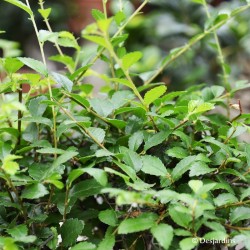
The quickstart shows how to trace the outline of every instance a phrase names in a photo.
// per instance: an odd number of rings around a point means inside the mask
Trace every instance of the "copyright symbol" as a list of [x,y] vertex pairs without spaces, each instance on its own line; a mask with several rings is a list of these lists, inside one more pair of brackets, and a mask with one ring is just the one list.
[[194,243],[198,243],[199,239],[197,238],[192,238],[192,242]]

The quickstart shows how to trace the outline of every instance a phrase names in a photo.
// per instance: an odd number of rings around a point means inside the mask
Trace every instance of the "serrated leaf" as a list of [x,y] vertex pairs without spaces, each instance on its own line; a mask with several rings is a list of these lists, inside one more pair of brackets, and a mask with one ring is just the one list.
[[188,184],[190,187],[194,192],[194,193],[198,193],[199,191],[203,186],[203,185],[202,181],[198,180],[190,180],[188,183]]
[[188,154],[187,150],[183,149],[185,148],[179,147],[173,147],[166,151],[166,152],[169,156],[174,157],[180,159],[182,159],[188,156]]
[[23,121],[34,123],[48,125],[46,126],[52,127],[53,125],[52,121],[49,119],[44,117],[38,116],[33,116],[31,117],[23,117],[22,120]]
[[144,155],[146,156],[142,156],[143,166],[141,170],[145,173],[152,175],[166,177],[168,174],[168,172],[166,168],[160,159],[156,157],[148,155]]
[[189,175],[190,177],[204,175],[208,173],[212,172],[216,170],[216,168],[209,168],[207,164],[206,163],[201,161],[196,161],[198,162],[193,162],[195,163],[191,166]]
[[23,225],[18,225],[13,228],[7,230],[7,231],[12,237],[16,241],[22,242],[25,243],[31,243],[35,241],[36,240],[36,236],[30,235],[28,237],[28,230],[27,226],[22,224]]
[[233,224],[234,224],[240,221],[244,220],[248,220],[250,217],[250,208],[248,207],[238,207],[234,209],[230,215],[230,219]]
[[84,222],[77,219],[69,219],[65,221],[61,228],[62,244],[63,246],[67,247],[71,246],[75,243],[77,238],[81,233],[84,227]]
[[90,175],[99,183],[103,186],[106,186],[108,181],[107,175],[105,171],[101,169],[93,168],[84,168],[83,170]]
[[71,250],[96,250],[96,245],[92,244],[94,243],[84,242],[80,242],[82,243],[79,243],[72,247]]
[[123,11],[119,11],[115,14],[114,19],[115,21],[118,26],[122,24],[121,23],[126,19],[126,16],[124,12]]
[[137,151],[137,150],[143,142],[144,138],[143,132],[141,131],[137,131],[139,132],[136,132],[130,137],[128,142],[129,148],[130,150]]
[[102,129],[101,128],[89,127],[87,130],[90,134],[91,135],[100,143],[102,143],[104,141],[105,135],[105,131]]
[[181,240],[179,244],[181,249],[182,250],[190,250],[195,248],[199,243],[199,239],[197,238],[198,239],[194,238],[186,238],[182,240]]
[[94,98],[90,100],[90,103],[92,107],[97,113],[103,117],[107,117],[108,116],[113,112],[114,108],[114,107],[111,101],[106,99]]
[[31,17],[33,14],[32,10],[25,4],[22,2],[18,0],[3,0],[10,3],[22,9],[27,12]]
[[40,183],[35,183],[37,184],[32,184],[28,186],[23,190],[22,194],[22,198],[29,199],[37,199],[42,197],[48,194],[49,193],[47,189],[44,185]]
[[97,9],[93,9],[92,8],[91,13],[93,17],[96,21],[100,20],[105,19],[105,17],[104,13]]
[[140,156],[135,152],[125,147],[120,147],[120,150],[123,155],[123,161],[129,166],[133,167],[137,173],[140,169],[141,169],[143,164],[142,165],[142,160]]
[[240,197],[241,202],[243,200],[247,197],[250,197],[250,187],[248,188],[243,191],[242,192],[241,196]]
[[169,208],[169,212],[170,216],[175,223],[182,227],[187,228],[189,224],[192,220],[192,216],[184,212],[178,210],[179,206],[177,205],[173,206],[170,206]]
[[65,76],[61,74],[54,72],[52,72],[51,75],[55,82],[60,85],[66,90],[69,92],[73,91],[72,90],[73,84],[74,83]]
[[114,210],[109,209],[107,210],[101,211],[98,216],[99,220],[104,223],[110,226],[116,226],[118,222],[118,220],[116,214]]
[[191,168],[191,166],[194,162],[196,158],[196,156],[189,156],[185,158],[180,161],[175,167],[172,172],[172,177],[174,181],[176,181],[181,178],[183,174]]
[[140,60],[142,56],[142,53],[138,51],[134,52],[132,52],[125,55],[122,59],[122,63],[124,70],[128,70],[131,66]]
[[222,193],[224,194],[220,194],[215,198],[213,200],[216,206],[220,206],[232,203],[238,202],[238,200],[233,194],[229,193]]
[[188,114],[189,116],[195,114],[201,113],[214,109],[214,104],[206,102],[203,102],[199,100],[191,100],[190,102],[189,100],[188,107]]
[[18,61],[19,60],[24,64],[35,71],[45,76],[48,76],[48,71],[45,65],[41,62],[37,60],[31,58],[23,57],[18,57]]
[[152,235],[154,236],[159,243],[165,250],[169,249],[170,246],[173,238],[173,228],[170,226],[166,224],[159,224],[159,225],[152,227],[151,230]]
[[101,189],[103,188],[98,182],[93,179],[88,180],[82,181],[73,186],[71,190],[70,191],[70,197],[75,198],[85,198],[100,193]]
[[166,91],[167,90],[166,86],[162,86],[164,85],[160,86],[159,86],[152,89],[147,92],[146,93],[144,97],[144,101],[145,105],[149,106],[152,103],[157,99],[163,95]]
[[68,161],[75,156],[78,155],[78,152],[72,151],[65,151],[65,153],[61,155],[56,159],[54,161],[52,165],[52,169],[55,169],[62,164]]
[[160,132],[156,134],[155,134],[149,138],[149,139],[145,141],[144,150],[145,151],[146,151],[151,148],[160,144],[167,139],[171,132],[172,131],[162,131]]
[[227,239],[228,237],[228,236],[225,232],[221,231],[214,231],[210,232],[204,235],[204,239],[215,240],[222,240],[220,241]]
[[156,214],[152,213],[146,213],[146,212],[136,218],[132,218],[126,219],[123,221],[121,223],[118,228],[118,234],[125,234],[138,232],[147,230],[154,226],[158,217]]
[[47,100],[47,97],[43,96],[39,96],[39,97],[34,98],[30,100],[28,107],[28,108],[30,112],[31,116],[35,117],[42,116],[44,113],[47,107],[47,105],[45,104],[40,103],[45,100]]

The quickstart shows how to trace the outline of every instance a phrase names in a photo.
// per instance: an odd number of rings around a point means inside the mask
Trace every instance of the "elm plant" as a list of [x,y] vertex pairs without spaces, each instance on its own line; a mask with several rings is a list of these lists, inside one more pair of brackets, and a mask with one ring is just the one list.
[[[211,14],[205,0],[191,1],[203,5],[208,21],[206,27],[186,44],[173,50],[151,71],[139,74],[133,69],[143,56],[140,51],[127,52],[125,47],[128,36],[124,29],[149,1],[144,0],[131,16],[126,16],[121,0],[121,8],[114,16],[108,17],[106,7],[107,1],[103,1],[104,12],[95,9],[91,12],[96,22],[83,29],[82,38],[96,45],[93,50],[86,50],[72,34],[66,31],[54,32],[49,24],[50,8],[45,9],[43,1],[39,0],[39,11],[48,29],[40,31],[36,24],[34,13],[28,1],[4,0],[25,12],[30,20],[37,37],[42,60],[16,56],[8,50],[8,56],[1,58],[2,81],[0,87],[1,96],[0,155],[0,222],[0,247],[7,250],[26,249],[63,249],[80,250],[95,249],[101,250],[122,249],[213,249],[208,240],[215,240],[218,247],[225,245],[233,249],[239,243],[250,249],[249,207],[250,145],[236,138],[249,130],[250,115],[243,112],[240,102],[230,106],[231,99],[238,90],[250,87],[246,81],[230,82],[229,67],[225,61],[216,31],[236,16],[249,9],[249,1],[226,13]],[[153,81],[162,71],[207,36],[213,36],[221,69],[221,85],[214,86],[196,85],[183,91],[168,92],[164,83]],[[86,84],[85,78],[92,75],[98,76],[105,81],[104,94],[101,98],[92,94],[94,83]],[[99,58],[109,66],[109,73],[104,75],[93,70],[92,66]],[[59,52],[55,55],[46,59],[43,45],[48,42],[53,43]],[[59,62],[65,66],[65,72],[51,72],[47,66],[49,60]],[[76,51],[73,57],[64,53],[64,46]],[[225,116],[212,109],[219,106],[228,112]],[[233,117],[229,116],[232,107],[238,109],[238,114]],[[23,84],[29,84],[30,90],[24,94],[22,90]],[[24,66],[30,68],[29,73],[20,71]]]

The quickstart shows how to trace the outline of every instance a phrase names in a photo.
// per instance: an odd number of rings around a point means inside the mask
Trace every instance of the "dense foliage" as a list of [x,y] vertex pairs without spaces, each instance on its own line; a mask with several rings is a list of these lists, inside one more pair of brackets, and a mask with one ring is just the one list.
[[[24,57],[1,57],[2,79],[1,85],[0,164],[0,247],[6,250],[27,249],[95,249],[100,250],[123,249],[212,249],[214,245],[227,245],[233,249],[238,243],[249,249],[250,190],[249,185],[250,145],[236,138],[249,130],[250,115],[243,112],[240,101],[232,104],[231,99],[238,90],[250,87],[245,80],[231,84],[229,78],[230,68],[225,62],[216,30],[249,9],[249,1],[226,13],[211,15],[205,0],[192,0],[204,8],[208,21],[203,31],[195,35],[183,46],[174,49],[155,68],[142,73],[136,72],[144,57],[141,51],[127,52],[125,47],[128,36],[124,29],[149,1],[145,0],[133,14],[126,16],[121,3],[119,11],[113,17],[107,17],[106,6],[107,1],[103,1],[105,11],[93,10],[92,14],[96,22],[83,29],[82,38],[96,44],[95,50],[87,51],[79,45],[78,40],[68,31],[53,32],[48,21],[52,9],[45,9],[41,0],[39,12],[47,25],[47,30],[39,30],[28,0],[24,3],[17,0],[4,0],[26,11],[34,27],[42,55],[42,61]],[[163,70],[207,36],[213,36],[222,74],[220,86],[195,85],[184,91],[169,92],[164,83],[153,81]],[[93,93],[94,81],[90,84],[85,81],[90,76],[97,76],[107,83],[102,89],[104,94]],[[110,70],[109,74],[101,74],[91,68],[98,58],[104,61]],[[47,59],[44,54],[44,45],[47,41],[53,43],[58,50],[58,54]],[[49,59],[65,65],[65,73],[49,71],[47,65]],[[73,57],[64,54],[62,47],[70,47],[76,51]],[[238,113],[230,117],[231,109],[236,109]],[[31,86],[26,94],[23,90],[25,85]],[[226,111],[224,116],[217,107]]]

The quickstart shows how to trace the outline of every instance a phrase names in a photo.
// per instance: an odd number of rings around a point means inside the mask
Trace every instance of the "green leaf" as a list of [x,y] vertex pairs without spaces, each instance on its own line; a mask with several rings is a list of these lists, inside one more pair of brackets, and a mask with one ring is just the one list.
[[145,151],[146,151],[151,148],[160,144],[167,139],[171,132],[169,131],[162,131],[158,133],[153,135],[154,136],[149,137],[149,139],[145,141],[144,150]]
[[29,110],[31,115],[34,117],[42,116],[44,113],[47,107],[47,105],[45,104],[40,103],[45,100],[46,100],[48,99],[44,96],[38,96],[40,97],[36,97],[30,100],[28,107]]
[[178,205],[173,205],[169,207],[169,212],[170,216],[175,223],[182,227],[187,228],[189,224],[192,220],[192,216],[185,212],[181,209],[182,207]]
[[174,157],[180,159],[182,159],[188,156],[188,154],[187,150],[183,149],[185,148],[179,147],[173,147],[166,151],[166,152],[169,156]]
[[113,233],[109,232],[111,230],[107,230],[107,231],[104,238],[100,243],[98,246],[97,250],[113,250],[115,245],[115,235]]
[[129,166],[133,167],[137,173],[140,169],[141,169],[143,164],[142,165],[142,160],[140,156],[135,152],[125,147],[120,147],[120,150],[123,155],[123,161]]
[[98,21],[104,19],[105,19],[105,17],[104,13],[97,9],[92,9],[91,12],[92,15],[95,20]]
[[198,193],[199,191],[203,186],[203,182],[199,180],[190,180],[188,183],[188,184],[190,187],[194,192],[194,193]]
[[52,72],[51,75],[55,82],[60,85],[66,90],[69,92],[73,91],[72,90],[73,84],[74,83],[65,76],[61,74],[54,72]]
[[44,19],[48,19],[48,18],[50,14],[52,9],[50,8],[46,8],[48,9],[38,9],[39,12]]
[[57,167],[73,158],[74,156],[78,155],[78,152],[72,151],[65,151],[65,153],[61,155],[56,159],[54,161],[52,165],[52,169],[56,169]]
[[129,149],[133,151],[137,151],[137,150],[143,142],[144,138],[143,133],[142,131],[138,131],[136,132],[130,137],[128,142],[129,148]]
[[19,164],[14,161],[14,160],[22,158],[23,157],[19,156],[9,154],[4,157],[3,162],[2,168],[7,174],[11,175],[15,175],[16,173],[19,169]]
[[107,44],[104,38],[100,36],[92,35],[84,35],[83,38],[85,38],[85,39],[95,43],[105,48],[107,48]]
[[124,12],[123,11],[119,11],[115,14],[114,19],[115,21],[118,26],[120,26],[122,22],[126,19],[126,16]]
[[118,228],[118,234],[125,234],[138,232],[143,231],[149,229],[155,225],[158,216],[157,215],[153,213],[149,213],[145,212],[136,218],[132,218],[126,219],[123,221],[121,223]]
[[[8,237],[7,239],[7,237],[5,238],[2,237],[3,241],[3,244],[0,244],[0,246],[3,246],[3,250],[19,250],[19,248],[15,243],[13,239]],[[0,239],[1,241],[1,237]]]
[[241,201],[250,196],[250,187],[248,188],[241,192],[243,193],[241,195],[240,198]]
[[169,249],[170,246],[173,238],[173,228],[170,226],[166,224],[159,224],[151,228],[151,232],[152,234],[163,248],[166,250]]
[[101,169],[93,168],[84,168],[83,170],[94,178],[97,182],[103,186],[106,186],[108,181],[107,175],[105,171]]
[[209,168],[207,164],[206,163],[201,161],[196,161],[198,162],[193,162],[195,163],[191,166],[189,175],[190,177],[204,175],[208,173],[212,172],[216,170],[216,168]]
[[146,156],[142,156],[143,164],[143,166],[141,170],[145,173],[152,175],[166,177],[168,174],[168,172],[166,168],[160,159],[156,157],[148,155],[144,155]]
[[228,236],[225,232],[221,231],[214,231],[210,232],[206,234],[205,234],[203,238],[205,239],[214,240],[221,240],[219,241],[225,240],[229,237]]
[[181,250],[190,250],[195,248],[199,243],[199,239],[197,238],[186,238],[180,241],[180,246]]
[[8,74],[12,74],[19,70],[23,65],[24,64],[17,59],[15,58],[6,58],[4,61],[4,67]]
[[102,129],[101,128],[89,127],[87,130],[91,136],[92,136],[100,143],[102,143],[104,141],[105,135],[105,131]]
[[41,62],[37,60],[31,58],[23,57],[18,57],[19,62],[20,61],[27,66],[32,69],[41,74],[45,76],[48,76],[48,71],[45,65]]
[[26,186],[27,187],[23,190],[22,194],[22,198],[29,199],[37,199],[42,197],[48,194],[49,193],[45,186],[44,185],[40,183],[35,183],[37,184],[33,184]]
[[61,228],[62,244],[63,246],[67,247],[71,246],[75,243],[77,238],[81,233],[84,227],[84,222],[77,219],[69,219],[65,221]]
[[133,52],[126,54],[127,55],[123,56],[122,61],[122,65],[124,69],[124,70],[128,70],[131,66],[140,60],[142,56],[142,53],[138,51],[134,52]]
[[28,237],[28,230],[27,226],[22,224],[23,225],[18,225],[13,228],[7,230],[7,231],[12,237],[16,241],[17,241],[25,243],[31,243],[35,241],[36,240],[36,236],[30,235]]
[[188,107],[188,114],[189,116],[195,114],[202,113],[208,111],[212,109],[214,109],[214,104],[205,102],[203,102],[200,100],[191,100],[190,102],[189,100]]
[[31,117],[23,117],[22,120],[23,121],[34,123],[48,125],[46,126],[52,127],[53,125],[52,121],[49,119],[44,117],[38,116],[33,116]]
[[231,214],[230,217],[231,222],[234,224],[240,221],[244,220],[248,220],[250,217],[250,208],[248,207],[238,207],[234,209]]
[[238,202],[238,200],[233,194],[229,193],[222,193],[224,194],[220,194],[215,198],[213,200],[216,206],[220,206],[232,203],[234,203]]
[[189,170],[192,165],[194,162],[196,158],[196,156],[189,156],[185,158],[180,161],[175,167],[172,172],[172,177],[174,181],[176,181],[181,178],[184,173]]
[[144,97],[144,101],[145,105],[149,106],[152,103],[157,99],[163,95],[166,91],[167,90],[166,86],[161,85],[161,86],[156,87],[146,92],[145,96]]
[[111,101],[106,99],[94,98],[90,100],[90,103],[92,107],[100,116],[105,117],[109,116],[113,111],[114,109],[114,107]]
[[71,250],[96,250],[96,245],[93,244],[88,242],[83,242],[79,243],[72,247]]
[[84,198],[95,195],[99,193],[103,187],[97,182],[93,179],[89,179],[91,180],[85,180],[80,182],[73,186],[71,190],[70,191],[70,197],[75,198]]
[[10,3],[22,9],[27,12],[31,17],[33,14],[32,10],[25,4],[22,2],[18,0],[3,0]]
[[107,210],[101,211],[98,216],[99,220],[104,223],[111,226],[116,226],[118,222],[118,220],[116,214],[114,210],[109,209]]

